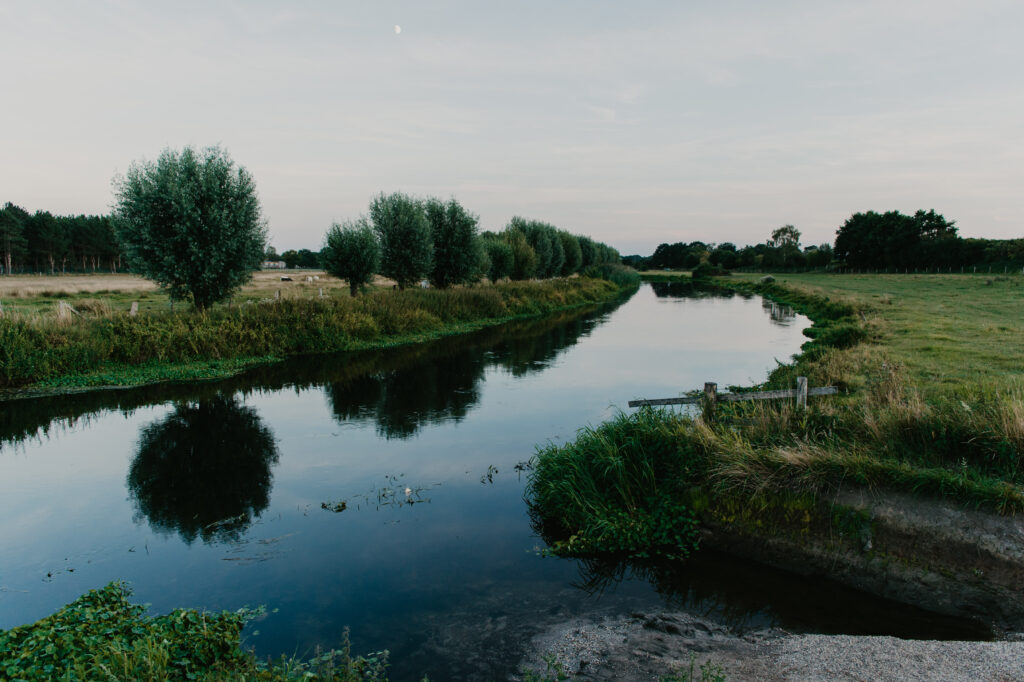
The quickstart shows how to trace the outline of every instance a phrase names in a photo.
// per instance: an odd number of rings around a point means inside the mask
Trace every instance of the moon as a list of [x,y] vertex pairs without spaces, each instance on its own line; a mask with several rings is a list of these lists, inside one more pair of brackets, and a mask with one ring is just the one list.
[[396,35],[401,33],[402,29],[401,26],[396,24],[394,27],[394,32]]

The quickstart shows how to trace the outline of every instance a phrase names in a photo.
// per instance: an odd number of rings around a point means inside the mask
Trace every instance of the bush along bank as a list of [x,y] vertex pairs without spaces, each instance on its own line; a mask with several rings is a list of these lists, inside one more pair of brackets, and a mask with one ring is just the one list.
[[[840,396],[815,399],[801,411],[789,401],[724,402],[695,416],[647,408],[580,431],[575,442],[540,449],[533,461],[526,495],[536,524],[554,554],[642,556],[653,553],[683,558],[701,541],[790,569],[828,574],[855,586],[951,613],[997,619],[1005,626],[1024,629],[1024,608],[1012,609],[1024,587],[1024,548],[1012,540],[1020,525],[1012,515],[1024,510],[1024,396],[1021,391],[986,385],[965,387],[954,395],[924,398],[899,367],[882,361],[878,344],[864,343],[872,334],[857,303],[828,300],[770,282],[753,284],[716,280],[715,284],[760,293],[794,306],[815,320],[803,353],[794,364],[777,367],[764,385],[750,388],[792,388],[796,375],[809,377],[811,385],[840,385]],[[932,505],[932,516],[995,529],[963,537],[887,515],[883,508],[905,510],[914,505]],[[928,581],[931,591],[913,590]]]
[[170,379],[209,378],[229,375],[245,367],[293,355],[374,348],[409,343],[472,330],[514,319],[547,314],[555,311],[613,299],[635,289],[602,278],[578,277],[534,282],[512,282],[495,285],[443,290],[426,289],[387,290],[356,298],[282,300],[199,312],[159,313],[40,322],[14,319],[0,327],[0,387],[40,386],[63,387],[97,385],[130,385]]
[[308,660],[290,658],[262,661],[241,647],[241,633],[246,621],[260,614],[261,610],[211,613],[182,608],[161,616],[145,616],[145,607],[129,602],[130,590],[123,584],[114,582],[101,589],[91,591],[47,617],[35,623],[0,632],[0,678],[12,680],[194,680],[211,682],[225,680],[264,680],[270,682],[290,680],[320,680],[334,682],[358,682],[386,680],[388,651],[379,652],[366,657],[352,657],[345,636],[341,649],[324,652]]

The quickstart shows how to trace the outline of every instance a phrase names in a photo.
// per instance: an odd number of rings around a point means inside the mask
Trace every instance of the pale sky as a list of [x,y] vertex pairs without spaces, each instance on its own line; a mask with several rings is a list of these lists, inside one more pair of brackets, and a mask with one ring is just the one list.
[[173,2],[0,0],[0,201],[60,213],[107,213],[112,203],[112,178],[138,159],[155,159],[165,147],[221,145],[254,175],[274,247],[318,249],[330,222],[358,216],[380,191],[455,198],[481,218],[482,229],[501,229],[513,214],[539,219],[608,243],[624,253],[650,254],[660,242],[693,241],[757,243],[782,224],[793,223],[803,234],[803,244],[828,242],[854,211],[935,209],[958,223],[962,236],[1024,237],[1024,4],[1018,1],[886,1],[528,2]]

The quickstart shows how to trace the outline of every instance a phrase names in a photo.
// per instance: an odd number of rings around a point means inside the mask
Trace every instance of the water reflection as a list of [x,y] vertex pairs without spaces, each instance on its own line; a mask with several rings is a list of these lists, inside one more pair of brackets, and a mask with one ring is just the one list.
[[340,421],[374,421],[378,435],[387,439],[406,439],[416,435],[420,428],[427,424],[462,420],[480,399],[480,384],[488,367],[497,366],[517,377],[546,369],[564,351],[590,332],[604,319],[603,315],[568,313],[543,320],[513,324],[479,333],[468,344],[465,338],[452,339],[388,354],[377,353],[365,356],[365,362],[356,362],[325,390],[333,415]]
[[887,635],[911,639],[928,638],[972,640],[993,638],[992,629],[983,623],[929,612],[882,599],[819,577],[803,577],[798,593],[793,590],[793,575],[752,561],[702,548],[688,562],[597,558],[579,561],[579,578],[575,585],[592,595],[612,591],[625,581],[642,580],[649,582],[661,597],[666,607],[710,617],[741,633],[768,627],[781,627],[789,630],[827,633]]
[[253,409],[240,404],[234,398],[218,395],[195,403],[178,404],[170,415],[141,429],[138,450],[129,469],[127,484],[138,515],[146,518],[154,529],[163,532],[176,532],[189,544],[199,537],[205,542],[236,541],[268,505],[272,481],[271,467],[278,462],[278,452],[273,435]]
[[[676,281],[672,282],[651,282],[651,287],[656,297],[661,299],[682,300],[704,299],[708,298],[723,299],[730,299],[737,296],[747,299],[754,298],[752,294],[704,285],[697,285],[687,281]],[[762,297],[762,308],[768,315],[773,324],[788,327],[795,323],[797,316],[795,310],[791,307]]]
[[457,352],[454,346],[437,350],[428,357],[417,359],[406,356],[396,365],[376,372],[357,376],[348,381],[331,384],[326,390],[333,413],[340,421],[373,419],[376,423],[378,434],[387,439],[412,437],[422,424],[448,420],[460,421],[479,398],[477,386],[486,366],[480,352]]
[[766,311],[773,323],[779,324],[781,326],[790,326],[796,321],[796,312],[792,307],[772,301],[768,299],[762,299],[762,309]]
[[586,307],[536,320],[515,322],[425,344],[382,350],[299,357],[257,368],[221,381],[197,383],[165,383],[135,388],[5,400],[0,395],[0,446],[45,438],[64,429],[88,423],[97,416],[116,410],[127,416],[140,407],[172,401],[201,401],[225,395],[324,387],[337,419],[377,419],[381,435],[392,438],[408,438],[424,423],[462,418],[479,399],[477,387],[486,366],[499,366],[516,377],[547,368],[557,356],[604,321],[623,301]]

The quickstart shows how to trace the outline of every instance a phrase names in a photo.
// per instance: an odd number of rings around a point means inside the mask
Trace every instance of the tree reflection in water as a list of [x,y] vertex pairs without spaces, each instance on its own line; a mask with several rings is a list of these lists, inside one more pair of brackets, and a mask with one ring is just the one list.
[[486,330],[469,339],[453,339],[389,354],[376,354],[369,357],[366,367],[355,363],[349,376],[333,382],[325,389],[333,413],[338,421],[374,420],[380,437],[405,439],[414,436],[424,424],[461,420],[480,399],[480,385],[489,366],[497,366],[517,377],[545,369],[563,351],[591,332],[606,317],[599,315],[572,312],[537,321],[509,325],[493,330]]
[[236,541],[268,505],[272,481],[271,466],[278,462],[278,452],[273,435],[253,409],[240,404],[233,398],[222,394],[194,403],[178,404],[171,415],[142,428],[137,452],[130,466],[127,483],[139,517],[145,516],[154,529],[164,532],[176,532],[189,544],[199,537],[206,543]]

